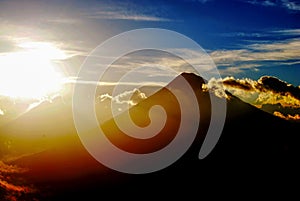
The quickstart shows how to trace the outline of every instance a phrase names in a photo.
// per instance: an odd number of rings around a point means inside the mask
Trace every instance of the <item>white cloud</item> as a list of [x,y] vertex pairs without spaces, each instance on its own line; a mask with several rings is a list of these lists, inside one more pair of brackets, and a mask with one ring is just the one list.
[[248,1],[248,3],[256,5],[269,6],[276,6],[276,3],[268,0],[261,1],[253,0],[252,1]]
[[[103,76],[100,81],[90,81],[79,78],[70,79],[70,82],[84,84],[107,85],[117,85],[124,84],[136,86],[142,85],[159,86],[165,86],[178,75],[183,72],[186,72],[198,74],[195,68],[201,69],[201,76],[208,80],[204,75],[215,75],[213,71],[215,66],[211,58],[203,52],[185,48],[178,48],[174,49],[168,49],[167,52],[175,52],[182,57],[182,58],[173,55],[162,51],[148,50],[139,51],[127,55],[118,59],[116,62],[109,66],[109,68]],[[102,57],[97,57],[97,64],[101,66]],[[94,74],[99,68],[95,68],[88,73]],[[197,67],[193,68],[190,64],[193,64]],[[118,81],[122,78],[121,82]],[[183,58],[187,58],[185,61]]]
[[294,1],[288,0],[281,0],[277,1],[263,0],[262,1],[258,0],[251,0],[246,2],[254,5],[258,5],[267,7],[271,7],[276,6],[285,8],[289,10],[296,11],[300,11],[300,7],[299,3]]
[[258,70],[260,65],[256,62],[272,61],[276,62],[295,63],[299,62],[294,60],[300,60],[300,39],[293,39],[291,40],[286,40],[281,42],[277,42],[260,44],[257,43],[246,46],[244,49],[228,50],[217,50],[210,53],[210,55],[216,64],[220,66],[229,66],[223,70],[223,73],[238,73],[246,69],[251,69]]
[[74,18],[70,18],[66,17],[62,18],[55,17],[51,18],[44,20],[49,23],[57,24],[61,24],[72,25],[77,24],[82,22],[82,20]]
[[281,0],[284,7],[285,7],[290,10],[296,11],[300,11],[300,5],[294,1],[286,0]]
[[300,45],[300,39],[291,39],[293,40],[288,40],[280,42],[269,43],[265,44],[253,44],[248,46],[249,48],[253,50],[268,51],[275,52],[275,53],[279,51],[282,52],[283,55],[292,56],[296,58],[300,58],[299,54],[297,57],[296,53],[300,53],[299,52],[295,52],[291,50],[297,50],[299,51]]
[[124,2],[120,1],[118,2],[104,2],[100,4],[95,4],[95,7],[91,9],[91,8],[81,13],[84,17],[95,19],[118,20],[142,21],[162,22],[173,21],[166,17],[168,10],[167,6],[161,4],[159,7],[155,6],[151,3],[144,2],[143,4],[139,4],[133,1],[128,2],[128,1]]
[[295,36],[299,36],[300,34],[300,29],[282,29],[284,30],[280,30],[272,31],[272,33],[283,35]]
[[224,37],[262,37],[268,35],[265,33],[257,33],[251,32],[253,33],[241,32],[231,32],[229,33],[221,33],[220,35]]
[[[252,63],[254,64],[244,64],[236,66],[230,66],[224,69],[219,69],[219,72],[222,74],[235,74],[243,72],[245,70],[246,70],[250,69],[254,71],[259,71],[259,67],[262,65],[258,64]],[[229,63],[228,65],[230,65]]]
[[211,78],[208,82],[208,83],[202,85],[202,90],[205,91],[209,91],[213,93],[218,97],[223,98],[228,98],[228,96],[226,94],[224,89],[225,89],[222,83],[222,80],[221,79]]
[[130,91],[126,91],[122,93],[115,96],[112,96],[108,94],[103,94],[98,97],[98,99],[102,102],[108,99],[118,104],[127,104],[130,106],[131,106],[135,105],[142,100],[146,99],[147,98],[145,94],[146,93],[141,92],[140,90],[135,88],[136,89],[134,89]]
[[147,82],[149,81],[141,82],[123,82],[125,81],[117,82],[111,82],[105,81],[99,82],[100,81],[83,80],[78,79],[80,78],[75,78],[75,80],[74,77],[67,79],[65,83],[69,83],[84,84],[90,85],[105,86],[114,86],[118,85],[133,86],[137,86],[137,87],[142,85],[147,86],[155,86],[160,87],[164,86],[168,84],[167,82]]
[[123,20],[142,21],[160,21],[162,22],[167,21],[171,21],[170,19],[159,17],[151,15],[148,15],[140,13],[130,12],[122,10],[110,11],[104,11],[100,10],[102,11],[97,11],[93,13],[89,13],[85,15],[89,18],[96,19],[100,19],[119,20]]
[[277,42],[266,44],[253,44],[246,47],[246,49],[232,50],[221,50],[214,51],[210,54],[215,62],[219,64],[226,63],[232,63],[236,61],[258,61],[279,60],[300,59],[300,39],[290,40],[281,42]]

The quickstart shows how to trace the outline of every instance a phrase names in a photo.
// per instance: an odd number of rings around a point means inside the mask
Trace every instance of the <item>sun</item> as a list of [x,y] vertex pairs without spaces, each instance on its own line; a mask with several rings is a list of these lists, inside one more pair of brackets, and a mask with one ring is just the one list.
[[65,53],[50,43],[36,42],[27,42],[25,43],[17,44],[20,51],[12,52],[0,55],[0,95],[7,96],[14,98],[28,98],[39,99],[49,95],[61,91],[63,77],[62,74],[55,69],[55,60],[60,60],[65,58]]

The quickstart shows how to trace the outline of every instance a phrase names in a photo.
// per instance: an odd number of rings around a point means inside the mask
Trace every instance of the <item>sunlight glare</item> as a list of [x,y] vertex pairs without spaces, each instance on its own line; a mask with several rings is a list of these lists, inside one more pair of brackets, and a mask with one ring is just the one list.
[[67,58],[63,51],[57,48],[53,45],[49,43],[35,42],[28,42],[17,45],[23,50],[16,52],[11,52],[0,55],[0,95],[8,96],[14,98],[34,98],[39,99],[48,95],[58,92],[61,88],[63,76],[55,70],[54,60],[59,60]]

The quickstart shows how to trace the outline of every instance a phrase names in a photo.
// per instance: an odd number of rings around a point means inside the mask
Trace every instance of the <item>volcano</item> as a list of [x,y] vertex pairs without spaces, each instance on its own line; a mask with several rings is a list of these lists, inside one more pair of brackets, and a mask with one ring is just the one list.
[[[276,178],[284,179],[291,176],[297,172],[297,160],[299,156],[299,136],[300,124],[278,118],[238,99],[227,91],[227,113],[223,132],[217,144],[211,153],[205,159],[199,160],[198,155],[210,125],[211,113],[211,106],[210,93],[202,89],[205,80],[195,74],[183,73],[181,75],[190,85],[196,98],[200,115],[198,132],[191,146],[183,156],[169,167],[153,173],[137,175],[121,173],[108,168],[96,161],[87,151],[82,144],[77,134],[73,120],[71,103],[58,98],[48,103],[44,103],[26,113],[15,120],[3,125],[0,129],[2,141],[12,140],[10,149],[14,149],[20,156],[7,162],[11,165],[25,168],[29,171],[20,174],[26,184],[35,186],[37,190],[36,198],[43,200],[63,200],[91,196],[100,197],[113,191],[138,189],[144,193],[150,186],[153,191],[166,191],[166,187],[173,192],[189,189],[193,187],[193,182],[199,181],[199,188],[206,189],[213,181],[216,186],[226,185],[228,180],[242,184],[263,179],[258,185],[274,180],[274,172],[276,172]],[[150,122],[148,111],[154,104],[164,107],[167,118],[164,128],[155,136],[148,139],[136,139],[125,134],[120,130],[115,122],[117,118],[121,122],[125,115],[121,114],[115,119],[111,119],[100,124],[108,139],[117,147],[131,153],[142,154],[156,151],[161,149],[173,140],[181,120],[179,104],[175,96],[169,91],[170,87],[186,99],[185,90],[180,84],[178,76],[165,87],[129,109],[129,113],[133,121],[139,126],[147,126]],[[1,155],[13,154],[8,150],[2,148]],[[97,115],[101,115],[102,107],[96,104]],[[155,113],[153,118],[158,118]]]

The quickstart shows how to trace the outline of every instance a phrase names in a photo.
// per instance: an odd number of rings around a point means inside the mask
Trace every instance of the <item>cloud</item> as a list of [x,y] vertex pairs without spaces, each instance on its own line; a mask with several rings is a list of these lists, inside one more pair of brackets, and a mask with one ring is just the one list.
[[284,115],[277,111],[276,110],[273,114],[278,117],[285,119],[287,118],[284,116]]
[[12,180],[12,177],[16,177],[17,174],[19,174],[23,173],[27,171],[27,169],[18,167],[19,166],[12,165],[8,165],[1,161],[0,162],[0,187],[4,189],[5,189],[5,191],[21,192],[26,193],[31,193],[35,191],[33,188],[27,186],[17,185],[16,185],[9,181]]
[[139,4],[133,1],[128,1],[124,2],[121,1],[117,2],[104,2],[100,4],[95,4],[95,7],[86,11],[82,13],[83,16],[91,19],[116,20],[138,21],[161,22],[168,22],[173,20],[166,17],[167,13],[168,13],[169,9],[166,4],[161,4],[157,6],[151,2],[143,2],[143,4]]
[[228,98],[228,97],[224,90],[224,87],[221,80],[220,79],[212,78],[208,81],[208,83],[202,85],[202,90],[205,91],[209,91],[215,94],[217,97],[222,98]]
[[263,37],[275,38],[275,39],[280,37],[281,36],[290,36],[286,38],[296,37],[294,36],[300,36],[300,29],[279,29],[275,30],[266,31],[262,31],[250,32],[252,31],[246,32],[230,32],[217,34],[223,37],[233,37],[248,38],[253,40],[253,38],[258,38],[256,39]]
[[275,104],[263,104],[261,107],[262,110],[273,114],[275,112],[279,112],[283,115],[286,116],[290,115],[293,116],[297,116],[295,115],[300,114],[300,107],[284,106],[283,106],[279,103]]
[[258,43],[245,46],[244,45],[244,49],[225,50],[221,50],[211,51],[210,55],[214,61],[219,67],[223,66],[224,68],[220,70],[222,74],[236,74],[248,69],[259,70],[259,67],[262,66],[263,62],[273,62],[279,64],[281,61],[287,65],[296,63],[300,61],[300,38],[285,40],[280,42],[264,43]]
[[294,86],[283,81],[275,77],[267,76],[263,76],[257,81],[246,78],[247,79],[234,79],[233,77],[224,79],[223,82],[225,86],[229,91],[233,88],[234,89],[238,88],[246,92],[249,91],[256,92],[258,96],[257,97],[253,104],[257,105],[270,104],[275,104],[279,103],[285,106],[293,106],[297,107],[300,106],[300,91],[299,87],[294,87]]
[[148,81],[140,82],[126,82],[122,81],[118,82],[119,81],[114,82],[104,81],[98,82],[100,81],[90,81],[82,80],[78,78],[73,78],[66,80],[65,84],[66,83],[70,83],[83,84],[89,85],[106,86],[114,86],[118,85],[131,86],[137,86],[137,87],[142,85],[149,86],[157,86],[159,87],[164,86],[168,84],[167,82],[152,82]]
[[300,120],[300,115],[299,114],[291,115],[290,114],[286,115],[286,116],[281,113],[277,111],[276,110],[273,114],[278,117],[288,120]]
[[286,0],[281,0],[275,1],[265,0],[261,1],[257,0],[251,0],[246,2],[255,5],[263,6],[268,7],[273,7],[275,6],[284,8],[288,10],[295,11],[300,11],[300,7],[299,3],[295,2],[296,1]]
[[106,100],[110,100],[118,104],[126,104],[130,106],[136,105],[139,102],[147,98],[145,94],[146,93],[141,92],[140,90],[135,88],[136,89],[134,89],[130,91],[126,91],[122,93],[115,96],[114,97],[108,94],[103,94],[98,97],[98,99],[102,102]]
[[25,112],[24,113],[28,112],[33,109],[37,107],[42,104],[47,103],[52,103],[57,100],[61,99],[62,101],[63,102],[64,102],[63,95],[62,95],[58,93],[59,94],[54,94],[53,96],[45,97],[35,101],[32,101],[28,106]]
[[266,104],[279,104],[285,107],[292,107],[296,108],[300,107],[300,101],[288,95],[284,95],[278,94],[268,91],[264,92],[259,93],[257,98],[253,104],[259,107],[260,107]]
[[147,98],[147,96],[137,88],[132,89],[134,90],[128,90],[116,95],[111,95],[106,93],[98,96],[96,99],[96,111],[100,114],[98,117],[99,122],[104,122],[118,115],[127,110],[141,101]]
[[113,4],[109,3],[105,3],[100,6],[102,7],[96,6],[95,8],[83,13],[83,17],[84,16],[91,19],[118,20],[122,20],[139,21],[162,22],[164,22],[173,21],[163,16],[167,13],[164,4],[159,7],[154,6],[151,4],[141,6],[140,4],[137,4],[133,2],[118,2]]
[[[0,37],[0,56],[1,60],[0,61],[5,60],[9,57],[16,56],[30,56],[33,54],[45,57],[50,60],[55,61],[65,60],[70,58],[74,56],[79,51],[73,50],[65,50],[62,43],[57,42],[53,41],[39,40],[35,40],[29,37],[21,37],[13,36],[8,34]],[[68,46],[65,43],[64,46]],[[4,65],[3,63],[0,64]]]
[[[128,54],[120,58],[113,63],[102,77],[100,82],[83,80],[80,78],[74,77],[69,81],[72,82],[87,84],[110,85],[117,85],[121,84],[134,85],[138,87],[138,85],[162,86],[166,85],[182,72],[188,72],[198,74],[198,72],[191,65],[191,63],[195,65],[199,68],[201,68],[201,76],[208,80],[213,76],[215,66],[211,58],[203,52],[198,52],[200,51],[184,48],[175,48],[167,50],[183,56],[183,59],[165,51],[147,50],[143,50]],[[90,70],[89,73],[94,74],[98,72],[98,66],[95,68]],[[101,66],[102,57],[97,57],[99,62],[98,65]]]
[[[227,75],[229,75],[241,73],[245,71],[245,70],[258,71],[259,71],[259,67],[263,65],[259,64],[256,64],[252,63],[253,64],[238,64],[235,66],[230,66],[231,65],[229,64],[226,65],[230,67],[226,67],[225,69],[219,69],[220,74]],[[221,65],[224,66],[224,64]]]
[[[288,56],[288,58],[292,57],[295,58],[299,58],[300,57],[295,54],[300,52],[297,51],[296,53],[295,50],[299,50],[300,45],[300,41],[297,37],[297,39],[286,40],[281,42],[268,43],[262,44],[253,44],[248,46],[249,48],[253,50],[267,52],[278,53],[283,52],[285,57]],[[270,58],[277,58],[278,56],[277,54],[273,57]],[[259,58],[263,58],[263,56],[261,56],[255,55]],[[282,58],[280,55],[279,58]],[[268,60],[270,60],[269,57]],[[260,53],[262,52],[257,52]]]
[[256,88],[263,92],[268,91],[270,91],[276,94],[278,94],[284,96],[290,96],[300,101],[300,88],[298,87],[296,87],[275,77],[268,76],[264,76],[259,79],[257,83]]
[[213,92],[216,96],[225,98],[229,99],[230,97],[223,91],[225,90],[236,96],[242,100],[255,106],[266,112],[270,113],[281,118],[288,120],[300,120],[300,86],[296,87],[275,77],[268,76],[264,76],[257,80],[253,80],[248,78],[238,79],[233,78],[235,77],[228,77],[221,79],[217,79],[213,78],[208,81],[208,83],[203,85],[203,90]]
[[30,188],[25,186],[20,186],[8,183],[9,182],[0,179],[0,187],[4,188],[5,190],[12,191],[21,192],[28,193],[34,191]]
[[63,17],[65,18],[52,17],[54,18],[50,18],[46,20],[45,21],[51,24],[55,24],[68,25],[73,25],[83,22],[79,19],[73,18]]
[[253,85],[253,81],[249,79],[234,79],[234,77],[228,77],[223,80],[223,84],[227,86],[232,86],[230,87],[241,89],[247,91],[251,91],[255,90]]
[[225,37],[260,37],[267,36],[267,34],[265,33],[246,32],[231,32],[229,33],[221,33],[220,36]]
[[221,79],[217,79],[213,78],[209,80],[205,87],[207,87],[211,89],[215,88],[224,87],[225,89],[230,91],[235,90],[240,90],[248,92],[255,92],[256,90],[255,86],[257,85],[257,82],[247,78],[241,79],[236,79],[233,77],[228,77]]
[[272,31],[272,33],[273,33],[286,36],[300,36],[300,29],[282,29],[284,30],[280,30]]
[[288,9],[294,11],[300,11],[300,5],[297,3],[293,1],[287,0],[281,0],[283,6]]
[[18,167],[14,165],[8,165],[6,164],[2,161],[0,161],[0,171],[2,174],[5,173],[23,173],[27,171],[27,169]]
[[233,77],[227,77],[222,79],[210,79],[203,89],[208,89],[216,93],[216,95],[226,97],[220,93],[222,87],[234,95],[249,103],[261,108],[262,107],[267,104],[276,105],[274,104],[279,104],[285,109],[287,107],[296,108],[300,108],[300,87],[296,87],[279,79],[275,77],[267,76],[263,76],[258,81],[247,78],[240,79],[236,79]]
[[276,3],[268,0],[261,1],[253,0],[251,1],[246,1],[249,3],[255,5],[270,6],[276,6]]
[[246,49],[230,50],[219,50],[211,52],[210,54],[214,61],[218,64],[231,64],[237,61],[265,61],[282,60],[286,61],[287,60],[291,60],[300,59],[300,39],[294,39],[281,42],[277,42],[266,44],[254,44],[246,46]]
[[100,19],[119,20],[124,20],[141,21],[149,21],[164,22],[171,21],[170,19],[154,16],[142,14],[134,13],[130,13],[122,11],[98,11],[87,15],[88,18],[96,19]]

